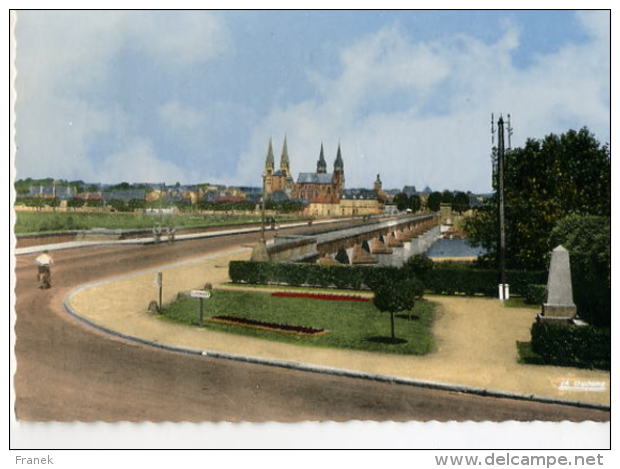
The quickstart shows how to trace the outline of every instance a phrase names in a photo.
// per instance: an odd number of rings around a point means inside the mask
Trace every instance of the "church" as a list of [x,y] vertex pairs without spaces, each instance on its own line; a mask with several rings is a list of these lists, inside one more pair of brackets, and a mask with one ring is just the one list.
[[[303,172],[298,174],[297,183],[292,178],[286,137],[285,136],[281,153],[279,169],[275,171],[275,165],[272,141],[270,138],[263,175],[265,192],[266,197],[274,201],[289,200],[304,200],[307,204],[305,212],[309,216],[342,216],[376,214],[382,211],[382,204],[377,197],[378,193],[376,183],[372,197],[361,197],[357,192],[350,194],[345,188],[344,164],[340,144],[338,146],[337,153],[333,166],[333,172],[327,173],[327,163],[325,159],[323,144],[321,143],[320,152],[316,172]],[[379,179],[379,192],[381,188]]]
[[272,142],[270,138],[264,172],[265,184],[265,193],[267,197],[279,200],[286,198],[304,200],[310,203],[321,203],[338,204],[344,189],[344,166],[340,146],[338,146],[337,154],[332,173],[327,173],[327,165],[324,155],[323,143],[321,144],[320,153],[316,172],[300,172],[296,183],[294,183],[291,173],[286,137],[285,137],[282,150],[279,169],[274,172],[274,159]]

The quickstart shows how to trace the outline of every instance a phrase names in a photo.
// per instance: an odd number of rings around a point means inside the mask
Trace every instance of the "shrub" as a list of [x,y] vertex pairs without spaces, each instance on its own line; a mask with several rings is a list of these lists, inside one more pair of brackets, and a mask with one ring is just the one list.
[[111,206],[114,210],[121,212],[127,211],[129,210],[126,202],[122,200],[118,199],[107,200],[107,204]]
[[525,295],[529,285],[536,284],[546,284],[548,275],[545,271],[512,270],[507,270],[507,280],[510,286],[510,291],[517,294]]
[[[464,294],[468,295],[481,294],[487,296],[493,296],[497,295],[498,274],[495,269],[483,269],[470,262],[448,262],[434,263],[425,256],[414,256],[405,263],[405,268],[420,278],[426,288],[437,294]],[[511,270],[507,272],[507,280],[513,293],[525,295],[528,284],[539,283],[546,281],[546,272],[538,271]]]
[[284,284],[302,286],[307,285],[327,288],[332,287],[343,289],[360,289],[365,287],[372,289],[381,284],[406,279],[409,274],[402,269],[394,267],[350,266],[321,266],[317,264],[307,264],[301,263],[297,264],[243,261],[231,261],[229,265],[229,276],[234,283],[268,284]]
[[[418,259],[405,268],[373,266],[340,265],[330,266],[321,266],[317,264],[256,262],[248,261],[232,261],[229,266],[229,276],[234,283],[306,285],[347,289],[369,288],[374,291],[381,284],[405,280],[413,276],[423,283],[424,287],[437,294],[452,294],[463,293],[468,295],[481,294],[494,297],[497,293],[497,272],[493,270],[456,268],[440,268],[429,266],[425,259]],[[528,284],[541,283],[546,275],[542,272],[508,271],[508,277],[513,293],[524,294]]]
[[416,255],[411,257],[404,263],[404,267],[409,270],[414,274],[418,276],[422,277],[426,274],[433,269],[434,265],[433,261],[424,255]]
[[479,293],[488,296],[495,296],[497,291],[497,272],[490,270],[469,269],[455,268],[438,268],[432,270],[422,277],[422,281],[426,288],[437,294],[452,294],[463,293],[467,295],[472,295]]
[[532,350],[541,357],[547,364],[567,366],[575,366],[593,368],[609,369],[611,357],[611,332],[609,328],[601,328],[594,326],[584,326],[580,327],[569,324],[560,323],[556,324],[538,321],[532,325],[531,334],[531,342]]
[[67,206],[72,208],[79,207],[83,207],[85,204],[85,200],[81,199],[71,199],[67,201]]
[[547,289],[546,285],[542,284],[530,284],[525,287],[524,297],[525,303],[529,304],[533,304],[540,305],[546,301],[547,293]]

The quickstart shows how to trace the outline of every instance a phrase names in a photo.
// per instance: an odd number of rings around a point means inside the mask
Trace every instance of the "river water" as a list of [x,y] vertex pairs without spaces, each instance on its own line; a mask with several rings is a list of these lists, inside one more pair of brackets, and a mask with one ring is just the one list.
[[473,247],[468,244],[466,239],[438,239],[426,252],[427,257],[431,258],[444,257],[478,257],[484,254],[485,252],[484,248],[478,247]]

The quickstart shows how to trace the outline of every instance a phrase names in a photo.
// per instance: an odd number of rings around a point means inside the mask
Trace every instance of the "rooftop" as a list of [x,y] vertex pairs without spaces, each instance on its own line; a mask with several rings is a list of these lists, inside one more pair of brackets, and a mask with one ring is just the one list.
[[332,184],[332,173],[299,173],[297,183],[299,184],[303,183],[308,184]]

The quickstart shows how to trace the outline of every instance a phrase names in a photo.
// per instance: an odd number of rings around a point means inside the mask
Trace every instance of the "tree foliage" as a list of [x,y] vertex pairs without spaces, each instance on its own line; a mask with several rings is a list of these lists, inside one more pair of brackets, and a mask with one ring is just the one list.
[[416,194],[412,194],[409,198],[409,207],[414,213],[419,211],[421,208],[421,201],[420,196]]
[[469,210],[470,206],[470,202],[469,195],[466,193],[461,191],[457,191],[454,195],[452,203],[453,209],[458,212],[463,212]]
[[560,244],[569,251],[573,286],[574,300],[577,306],[579,315],[592,324],[602,326],[609,326],[611,318],[611,233],[610,218],[588,215],[584,216],[573,214],[558,221],[549,238],[548,248],[551,249]]
[[[546,269],[549,256],[549,236],[557,221],[572,213],[610,216],[610,185],[611,177],[609,147],[601,145],[587,129],[571,130],[561,135],[550,134],[542,140],[529,139],[523,148],[517,148],[505,154],[504,189],[506,229],[506,261],[509,268]],[[465,228],[472,243],[487,249],[487,261],[496,261],[498,232],[497,221],[497,199],[495,195],[476,212],[475,216],[466,221]]]
[[453,192],[448,190],[444,190],[441,194],[441,203],[448,203],[452,205],[454,202],[454,194]]
[[423,286],[420,281],[413,277],[398,281],[382,283],[376,286],[374,290],[375,295],[373,301],[374,305],[381,311],[386,312],[398,312],[410,310],[414,307],[416,301],[422,297],[423,293]]
[[442,201],[442,193],[436,191],[429,194],[427,202],[427,206],[431,211],[435,212],[439,211],[440,205]]
[[400,192],[394,196],[393,202],[396,204],[397,208],[399,211],[403,211],[409,208],[409,197],[404,192]]
[[412,273],[417,277],[422,279],[433,269],[434,265],[432,260],[425,255],[415,255],[406,260],[403,267],[408,270]]
[[384,312],[389,312],[391,317],[391,338],[395,340],[394,319],[394,313],[405,311],[410,311],[414,308],[415,302],[423,296],[424,287],[420,281],[413,277],[393,282],[380,282],[374,289],[374,295],[373,302],[376,308]]
[[268,210],[274,210],[281,213],[292,213],[302,211],[306,204],[302,201],[296,200],[274,201],[270,199],[265,202],[265,208]]

